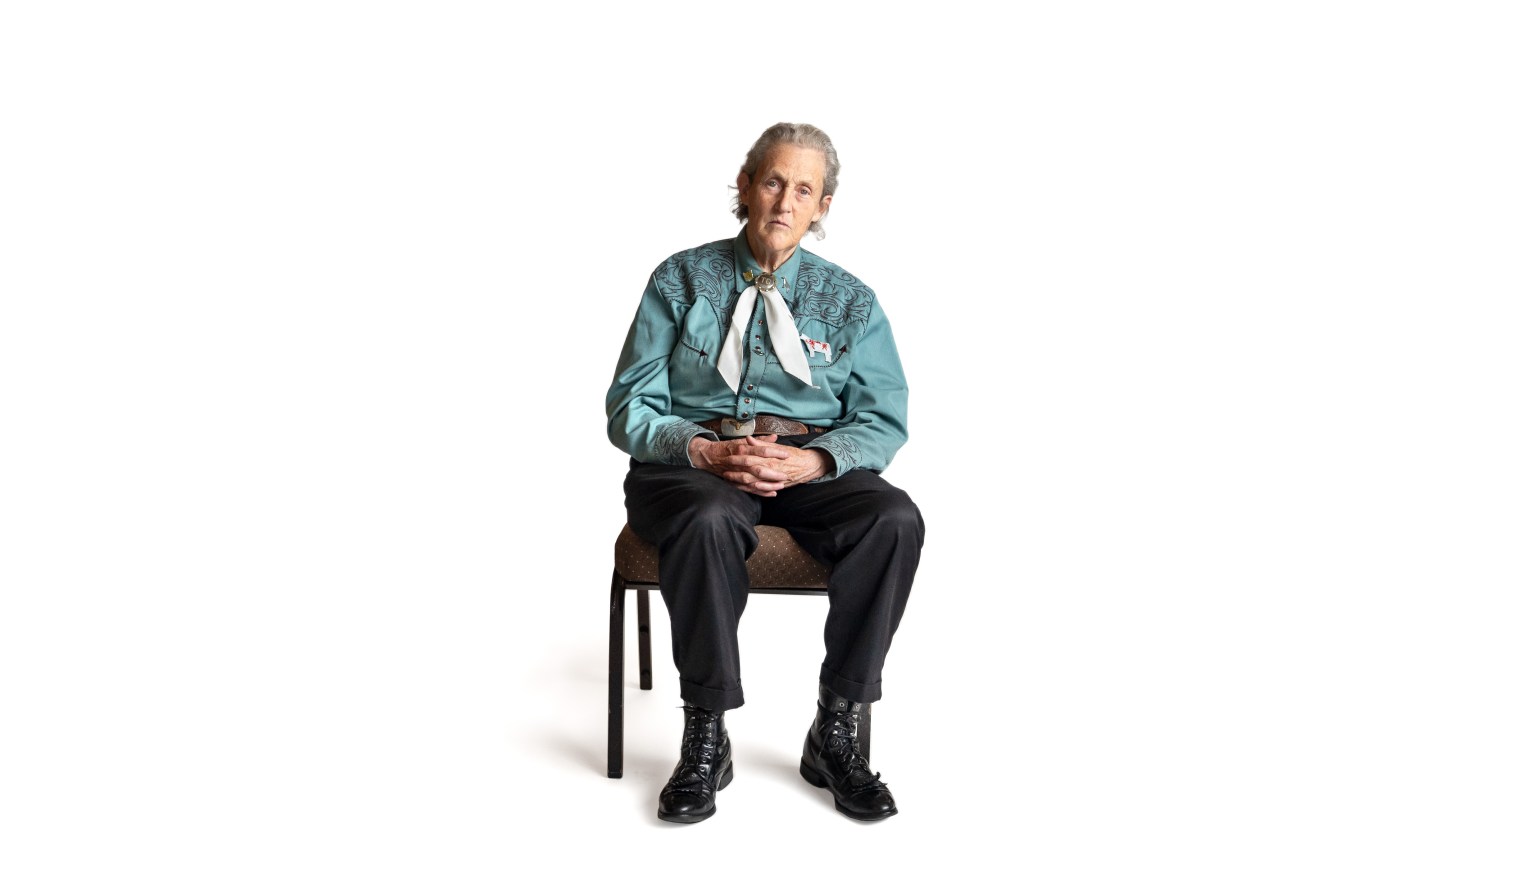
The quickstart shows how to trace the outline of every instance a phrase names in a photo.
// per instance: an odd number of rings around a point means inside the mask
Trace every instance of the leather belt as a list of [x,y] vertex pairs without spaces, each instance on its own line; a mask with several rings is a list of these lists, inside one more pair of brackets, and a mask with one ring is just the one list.
[[[828,428],[810,425],[776,416],[760,414],[751,419],[740,422],[727,418],[719,418],[697,423],[703,428],[727,438],[743,437],[749,434],[775,434],[788,435],[827,432]],[[749,431],[742,431],[751,423]]]

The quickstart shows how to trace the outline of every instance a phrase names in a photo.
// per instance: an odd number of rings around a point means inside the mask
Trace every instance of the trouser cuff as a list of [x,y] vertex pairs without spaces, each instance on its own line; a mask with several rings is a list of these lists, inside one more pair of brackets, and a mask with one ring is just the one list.
[[723,712],[744,706],[744,694],[741,688],[727,689],[709,688],[680,679],[681,695],[683,701],[687,704],[717,712]]
[[855,702],[878,702],[882,697],[881,682],[863,683],[852,681],[834,673],[827,666],[823,665],[820,672],[820,683],[842,698]]

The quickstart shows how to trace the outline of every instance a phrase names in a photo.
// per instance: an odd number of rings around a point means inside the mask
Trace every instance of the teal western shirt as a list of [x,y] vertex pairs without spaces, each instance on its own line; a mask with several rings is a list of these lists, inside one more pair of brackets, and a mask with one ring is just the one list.
[[663,262],[652,274],[623,347],[607,397],[608,433],[613,444],[641,462],[688,465],[688,441],[701,434],[715,441],[719,437],[696,423],[724,416],[743,420],[763,413],[832,429],[806,446],[829,452],[837,465],[829,480],[856,468],[883,470],[906,439],[907,387],[890,326],[871,289],[838,266],[799,247],[775,275],[801,335],[831,347],[813,352],[802,339],[815,388],[783,371],[768,339],[761,298],[752,314],[739,389],[733,393],[715,368],[723,347],[742,347],[740,342],[726,342],[735,301],[760,271],[743,234],[678,253]]

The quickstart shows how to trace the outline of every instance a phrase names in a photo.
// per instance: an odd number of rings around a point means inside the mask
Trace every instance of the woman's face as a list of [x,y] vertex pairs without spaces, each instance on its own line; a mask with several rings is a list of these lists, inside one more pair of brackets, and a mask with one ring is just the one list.
[[752,180],[743,173],[738,176],[738,187],[743,205],[748,209],[746,232],[755,257],[776,267],[790,256],[813,222],[820,220],[828,211],[832,197],[822,194],[826,158],[819,150],[782,143],[769,149]]

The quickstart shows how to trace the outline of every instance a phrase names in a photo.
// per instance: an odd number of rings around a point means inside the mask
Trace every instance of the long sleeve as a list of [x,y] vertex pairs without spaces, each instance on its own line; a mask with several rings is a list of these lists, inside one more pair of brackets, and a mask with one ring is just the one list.
[[668,368],[674,349],[678,346],[682,307],[681,303],[663,297],[653,276],[646,288],[620,354],[606,401],[609,440],[617,447],[641,462],[688,466],[687,446],[692,437],[703,434],[713,440],[719,438],[696,423],[674,416]]
[[836,463],[836,470],[822,480],[834,479],[858,467],[878,471],[888,466],[897,451],[907,440],[907,410],[908,388],[888,319],[878,303],[872,303],[866,327],[851,351],[853,366],[839,395],[842,412],[830,431],[813,441],[808,447],[829,451]]

